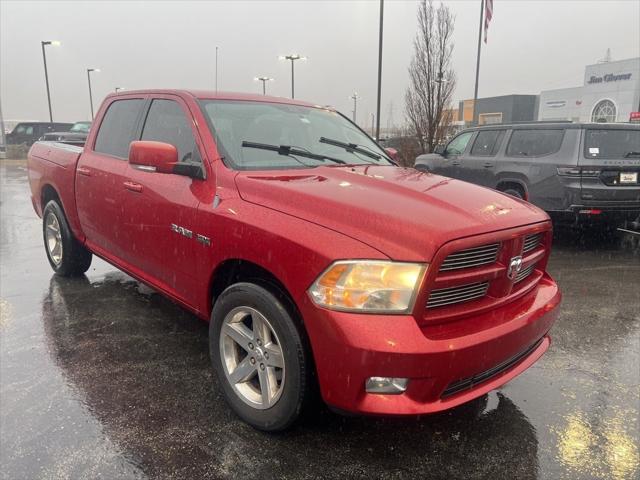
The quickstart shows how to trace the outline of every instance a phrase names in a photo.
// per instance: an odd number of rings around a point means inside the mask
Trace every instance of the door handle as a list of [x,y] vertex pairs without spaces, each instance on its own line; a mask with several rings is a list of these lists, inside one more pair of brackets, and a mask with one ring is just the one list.
[[486,161],[483,165],[483,167],[488,168],[495,166],[492,164],[494,163],[487,162]]
[[143,191],[143,187],[141,184],[129,181],[125,181],[123,184],[125,189],[135,192],[139,193]]
[[83,167],[77,167],[77,169],[76,170],[78,174],[85,176],[91,176],[91,170],[87,168]]

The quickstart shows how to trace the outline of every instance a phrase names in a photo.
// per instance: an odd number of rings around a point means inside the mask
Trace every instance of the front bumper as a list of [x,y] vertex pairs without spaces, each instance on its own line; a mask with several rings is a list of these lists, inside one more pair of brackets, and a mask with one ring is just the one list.
[[[550,345],[549,331],[556,318],[561,295],[554,281],[546,274],[535,289],[512,303],[493,311],[444,324],[420,327],[412,316],[355,314],[331,311],[316,307],[310,299],[305,299],[300,306],[311,342],[322,395],[327,404],[339,410],[361,414],[384,415],[414,415],[442,411],[472,400],[500,386],[520,374],[538,360]],[[410,378],[409,385],[404,393],[395,395],[373,394],[365,392],[366,379],[373,376]]]

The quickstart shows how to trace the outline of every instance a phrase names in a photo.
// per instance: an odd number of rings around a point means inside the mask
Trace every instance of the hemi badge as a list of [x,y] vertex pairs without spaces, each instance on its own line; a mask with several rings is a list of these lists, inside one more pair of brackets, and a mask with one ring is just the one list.
[[210,238],[200,234],[196,234],[196,240],[201,243],[207,246],[210,246]]

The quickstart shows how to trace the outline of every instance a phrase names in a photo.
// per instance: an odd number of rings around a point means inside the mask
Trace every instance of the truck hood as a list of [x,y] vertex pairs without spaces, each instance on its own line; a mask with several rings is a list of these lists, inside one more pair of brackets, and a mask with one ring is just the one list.
[[324,166],[309,170],[291,170],[274,173],[256,172],[241,172],[235,177],[240,196],[245,200],[306,220],[349,236],[378,250],[392,259],[407,261],[430,261],[439,247],[450,240],[544,221],[549,218],[543,211],[528,203],[495,191],[457,180],[409,169],[390,166],[357,166],[339,167]]

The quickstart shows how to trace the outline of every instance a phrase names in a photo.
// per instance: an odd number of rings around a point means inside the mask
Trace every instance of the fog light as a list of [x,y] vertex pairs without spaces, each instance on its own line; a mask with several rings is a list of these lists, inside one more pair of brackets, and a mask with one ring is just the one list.
[[376,377],[369,377],[366,382],[366,390],[368,393],[385,394],[398,394],[402,393],[406,390],[408,383],[408,378]]

